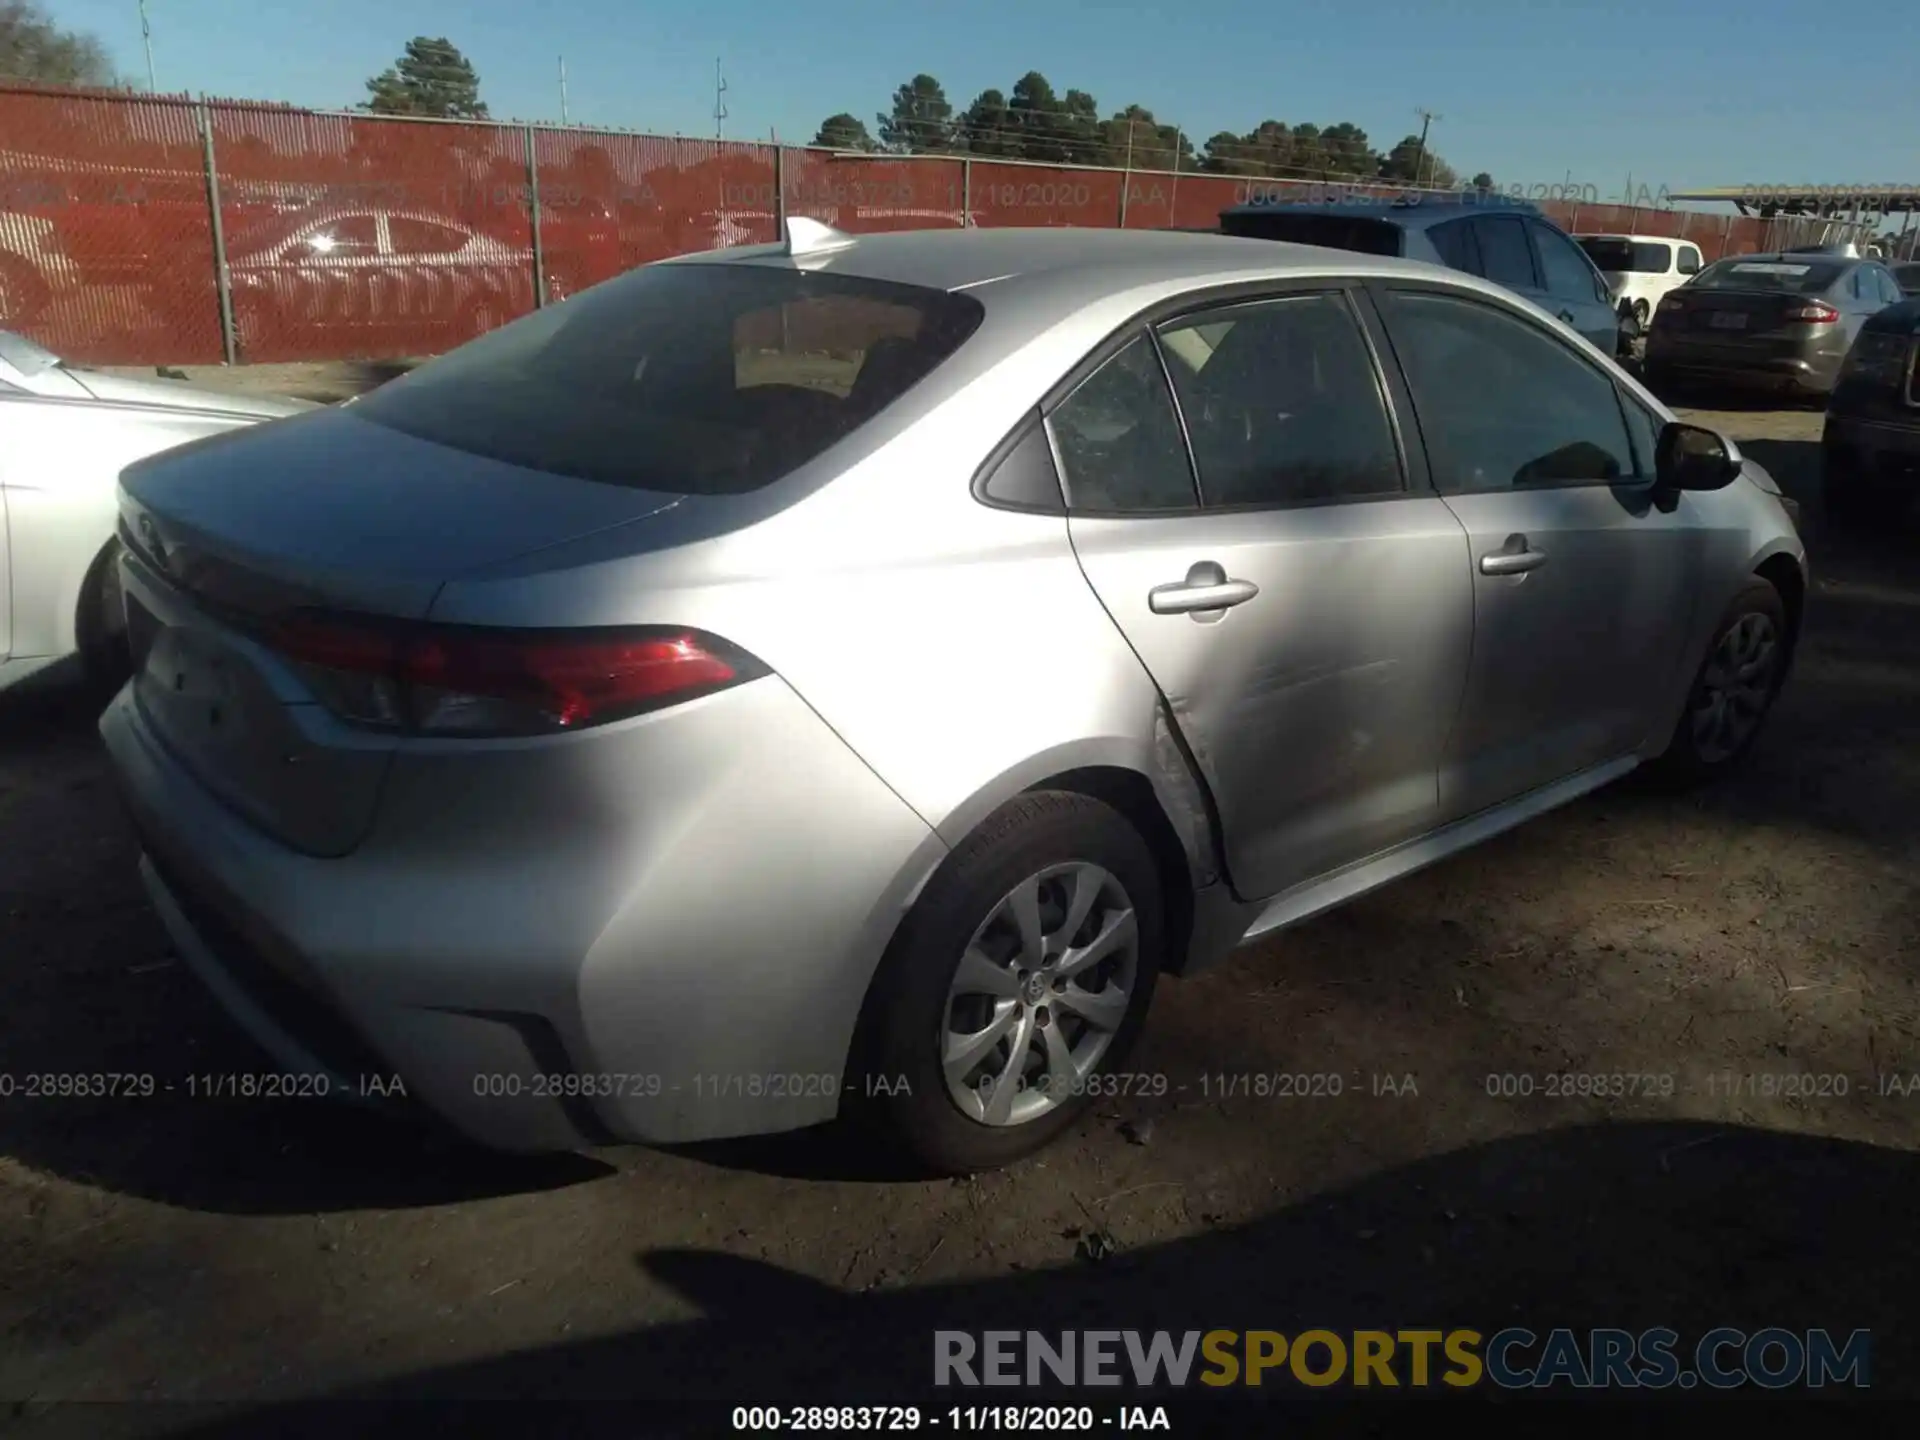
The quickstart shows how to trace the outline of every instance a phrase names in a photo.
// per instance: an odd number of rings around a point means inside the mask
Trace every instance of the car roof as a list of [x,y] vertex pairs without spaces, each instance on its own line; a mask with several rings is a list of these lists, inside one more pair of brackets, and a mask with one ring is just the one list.
[[1540,207],[1530,202],[1493,195],[1482,197],[1469,193],[1456,198],[1449,195],[1433,196],[1423,195],[1412,201],[1359,200],[1326,202],[1251,201],[1223,209],[1222,216],[1261,214],[1303,214],[1350,218],[1367,218],[1406,229],[1422,229],[1460,217],[1467,212],[1526,215],[1546,220]]
[[1697,249],[1699,244],[1683,237],[1666,235],[1614,233],[1610,232],[1579,232],[1573,236],[1579,240],[1600,240],[1621,241],[1633,243],[1661,243],[1694,245]]
[[1775,251],[1725,256],[1717,263],[1769,263],[1814,265],[1824,263],[1830,263],[1843,268],[1872,262],[1865,257],[1855,257],[1803,251]]
[[1068,291],[1089,287],[1102,294],[1120,284],[1189,283],[1197,287],[1247,276],[1282,278],[1288,273],[1401,273],[1439,268],[1328,248],[1201,232],[1053,227],[957,228],[949,230],[913,230],[844,237],[834,248],[791,261],[782,245],[760,245],[694,253],[659,262],[664,264],[799,263],[805,268],[953,291],[968,290],[1012,281],[1042,282]]

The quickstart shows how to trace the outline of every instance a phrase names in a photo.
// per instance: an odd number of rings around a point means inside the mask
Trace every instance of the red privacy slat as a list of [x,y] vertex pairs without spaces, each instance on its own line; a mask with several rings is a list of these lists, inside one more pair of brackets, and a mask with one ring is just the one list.
[[[551,301],[672,254],[775,240],[779,211],[815,218],[852,234],[959,225],[1214,228],[1221,209],[1251,201],[1347,197],[1367,186],[1205,174],[1083,169],[951,156],[856,156],[811,149],[502,123],[428,123],[260,103],[0,87],[0,326],[20,330],[74,360],[96,363],[218,362],[224,353],[202,120],[211,136],[229,269],[237,358],[248,361],[402,357],[440,352],[534,308],[541,283]],[[1542,207],[1569,230],[1674,235],[1698,244],[1707,260],[1804,239],[1794,223],[1557,200]]]

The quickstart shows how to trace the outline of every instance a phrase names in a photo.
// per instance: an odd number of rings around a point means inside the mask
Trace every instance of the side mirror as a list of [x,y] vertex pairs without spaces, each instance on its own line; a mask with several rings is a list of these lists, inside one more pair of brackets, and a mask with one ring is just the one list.
[[1656,451],[1656,476],[1658,487],[1671,491],[1714,491],[1729,485],[1740,475],[1743,459],[1735,443],[1715,431],[1681,422],[1670,422],[1661,430]]

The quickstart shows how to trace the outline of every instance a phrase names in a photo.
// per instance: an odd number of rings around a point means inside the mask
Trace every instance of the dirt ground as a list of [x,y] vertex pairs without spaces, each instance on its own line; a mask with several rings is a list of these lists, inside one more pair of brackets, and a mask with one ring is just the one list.
[[[261,1070],[263,1062],[174,958],[135,881],[135,845],[113,801],[84,699],[49,693],[0,704],[0,1061],[17,1092],[0,1103],[0,1392],[26,1430],[74,1421],[62,1399],[288,1402],[316,1395],[619,1398],[628,1432],[677,1413],[693,1431],[726,1429],[725,1407],[781,1397],[864,1404],[927,1385],[934,1327],[1342,1328],[1672,1326],[1690,1338],[1715,1325],[1872,1330],[1874,1396],[1920,1394],[1914,1303],[1920,1261],[1911,1232],[1920,1187],[1920,531],[1833,535],[1816,504],[1817,413],[1712,413],[1805,503],[1817,585],[1797,674],[1742,777],[1678,799],[1633,779],[1332,914],[1250,948],[1213,973],[1162,986],[1135,1071],[1165,1077],[1166,1093],[1111,1102],[1080,1133],[1033,1162],[969,1182],[905,1183],[874,1176],[833,1135],[532,1161],[479,1155],[409,1122],[307,1100],[22,1099],[23,1077],[42,1072],[186,1075]],[[1220,1098],[1221,1075],[1340,1076],[1338,1096]],[[88,1432],[177,1429],[201,1411],[132,1406],[84,1412]],[[309,395],[365,381],[319,372],[244,379]],[[1570,1073],[1640,1095],[1550,1096],[1551,1077]],[[1210,1399],[1182,1394],[1168,1403],[1180,1434],[1205,1427]]]

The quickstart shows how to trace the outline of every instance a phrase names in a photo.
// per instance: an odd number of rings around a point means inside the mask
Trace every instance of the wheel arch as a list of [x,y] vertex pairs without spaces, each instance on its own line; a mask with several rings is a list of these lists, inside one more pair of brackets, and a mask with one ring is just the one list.
[[1754,565],[1752,573],[1772,585],[1780,595],[1787,616],[1790,646],[1797,649],[1803,623],[1807,588],[1807,576],[1803,564],[1792,554],[1784,550],[1777,550]]

